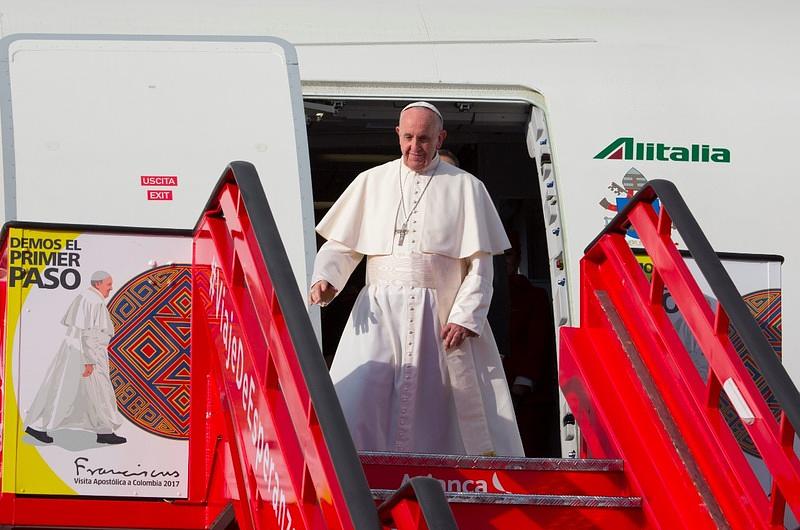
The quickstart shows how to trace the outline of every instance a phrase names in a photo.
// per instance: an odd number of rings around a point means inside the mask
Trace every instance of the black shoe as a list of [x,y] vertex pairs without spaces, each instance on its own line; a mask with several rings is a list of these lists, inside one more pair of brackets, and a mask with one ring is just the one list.
[[113,433],[108,434],[97,434],[97,443],[110,444],[122,444],[127,442],[126,438],[119,436]]
[[34,429],[31,427],[27,427],[25,430],[26,433],[32,437],[43,443],[50,444],[55,440],[50,436],[48,435],[46,431],[41,431]]

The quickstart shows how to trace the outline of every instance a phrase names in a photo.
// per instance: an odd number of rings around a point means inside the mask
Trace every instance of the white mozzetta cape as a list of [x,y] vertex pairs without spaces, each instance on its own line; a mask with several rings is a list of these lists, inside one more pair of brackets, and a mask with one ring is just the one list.
[[[443,161],[439,162],[438,155],[429,168],[438,168],[423,198],[429,206],[426,213],[425,230],[421,237],[421,251],[458,259],[468,257],[478,252],[498,255],[511,246],[492,201],[482,182],[472,175]],[[316,227],[317,232],[328,240],[334,240],[363,255],[390,255],[393,250],[395,226],[401,226],[403,219],[398,219],[398,209],[400,202],[400,173],[405,174],[410,170],[398,159],[365,171],[357,176]],[[439,209],[434,205],[449,205]]]

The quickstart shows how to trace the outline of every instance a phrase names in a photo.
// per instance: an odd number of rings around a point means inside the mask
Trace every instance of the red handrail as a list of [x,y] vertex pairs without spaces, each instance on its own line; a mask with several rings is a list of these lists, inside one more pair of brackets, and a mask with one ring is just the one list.
[[194,316],[205,321],[209,343],[203,345],[201,336],[193,336],[193,351],[207,351],[218,357],[215,367],[215,378],[224,404],[239,500],[237,504],[237,522],[241,528],[357,528],[318,422],[315,405],[312,401],[291,337],[286,327],[284,314],[238,186],[234,182],[230,180],[217,187],[214,210],[204,215],[195,233]]
[[[753,322],[744,322],[741,300],[731,282],[672,183],[652,180],[616,218],[607,230],[588,247],[581,267],[581,329],[612,329],[641,361],[646,372],[639,379],[657,409],[663,407],[661,423],[672,439],[711,515],[718,522],[741,528],[768,527],[782,523],[785,503],[800,517],[800,462],[792,446],[794,430],[786,414],[779,426],[728,337],[729,323],[748,336],[748,348],[759,351],[758,365],[781,392],[776,391],[786,412],[796,417],[798,394],[760,333],[752,331]],[[729,393],[739,394],[751,413],[742,421],[773,476],[773,493],[767,498],[719,410],[720,394],[724,386]],[[671,294],[709,363],[708,380],[702,380],[666,313],[662,303],[665,286]],[[716,313],[711,309],[671,237],[673,221],[720,302]],[[632,225],[653,263],[652,279],[648,280],[625,240],[625,233]],[[594,426],[606,432],[586,432],[587,442],[597,448],[610,444],[621,450],[619,439],[612,433],[614,418]],[[568,345],[573,338],[570,329],[563,329],[562,337]],[[577,352],[562,349],[562,355],[581,355]],[[660,199],[659,214],[651,205]],[[648,450],[646,435],[640,449]],[[622,393],[634,390],[619,388]]]
[[[195,230],[193,309],[193,355],[211,354],[217,360],[210,363],[220,396],[233,464],[237,522],[241,529],[377,529],[382,526],[307,314],[255,168],[249,163],[233,162],[225,171]],[[455,525],[438,481],[402,500],[403,509],[391,510],[386,517],[397,529],[417,528],[432,516]]]

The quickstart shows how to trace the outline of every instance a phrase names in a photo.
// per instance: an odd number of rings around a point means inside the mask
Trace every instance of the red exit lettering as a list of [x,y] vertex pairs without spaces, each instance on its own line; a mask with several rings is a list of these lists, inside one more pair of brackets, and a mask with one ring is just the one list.
[[173,200],[172,190],[147,190],[147,200]]
[[141,186],[178,186],[178,176],[160,175],[144,175],[140,176]]

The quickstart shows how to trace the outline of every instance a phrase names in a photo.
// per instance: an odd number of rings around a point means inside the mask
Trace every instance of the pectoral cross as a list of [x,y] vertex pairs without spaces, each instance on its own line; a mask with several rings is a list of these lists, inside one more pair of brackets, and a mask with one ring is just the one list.
[[395,234],[400,234],[400,236],[398,240],[398,245],[402,246],[404,242],[405,237],[408,232],[407,225],[405,222],[400,229],[395,229]]

